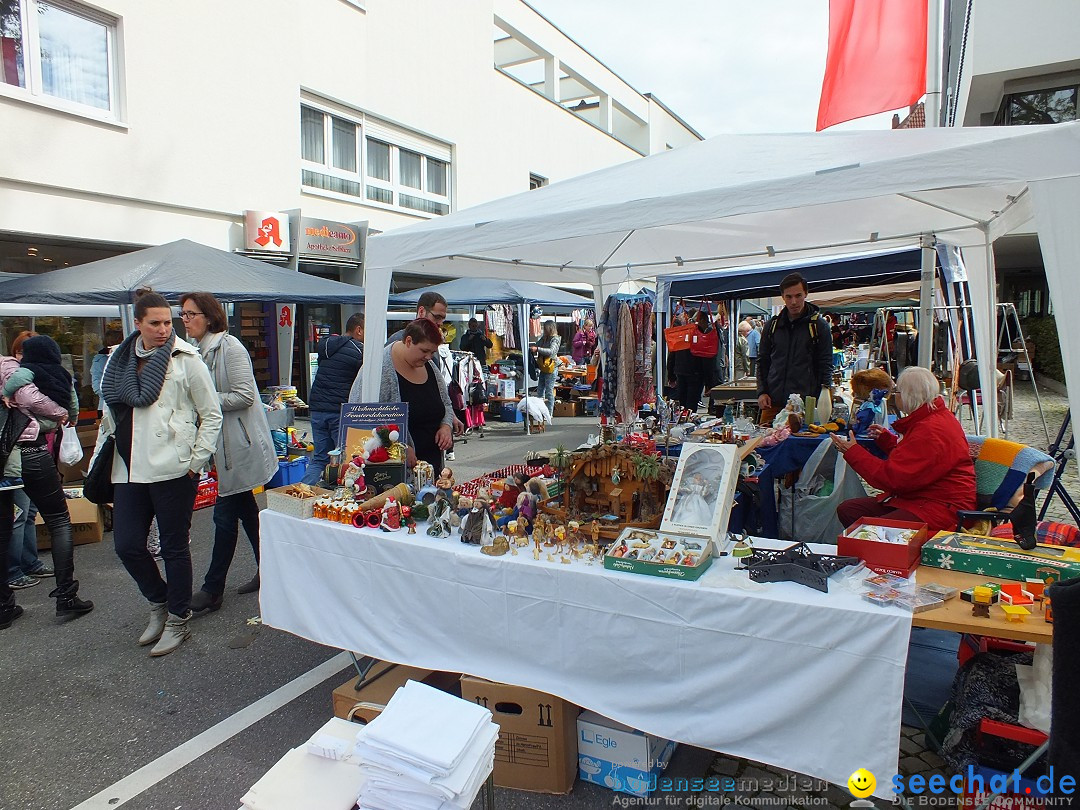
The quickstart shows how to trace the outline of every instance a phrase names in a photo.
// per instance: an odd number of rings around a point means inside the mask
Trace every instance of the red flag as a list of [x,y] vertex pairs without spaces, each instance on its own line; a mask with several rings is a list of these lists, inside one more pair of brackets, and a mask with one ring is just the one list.
[[926,92],[926,81],[928,0],[829,0],[829,35],[828,52],[817,121],[817,132],[835,124],[913,104]]

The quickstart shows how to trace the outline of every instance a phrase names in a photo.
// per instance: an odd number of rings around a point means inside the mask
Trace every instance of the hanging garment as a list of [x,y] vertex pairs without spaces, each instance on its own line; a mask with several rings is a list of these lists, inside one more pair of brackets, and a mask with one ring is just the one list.
[[507,322],[502,305],[493,305],[486,315],[489,331],[494,332],[505,342],[507,327]]
[[616,398],[616,412],[622,422],[628,424],[636,419],[637,413],[634,396],[635,358],[635,347],[633,319],[628,304],[621,303],[618,310],[617,345],[619,369]]
[[635,337],[635,363],[633,393],[636,408],[640,409],[643,404],[656,402],[656,391],[654,382],[654,353],[653,328],[654,330],[652,303],[647,300],[634,304],[633,317]]
[[610,295],[606,301],[602,317],[598,327],[603,358],[603,381],[600,408],[600,415],[611,419],[616,413],[616,400],[618,373],[618,351],[617,336],[620,300],[614,295]]

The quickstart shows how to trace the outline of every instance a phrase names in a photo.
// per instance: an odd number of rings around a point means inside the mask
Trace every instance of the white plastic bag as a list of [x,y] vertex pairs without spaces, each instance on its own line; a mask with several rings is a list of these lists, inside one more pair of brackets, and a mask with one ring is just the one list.
[[[797,541],[835,544],[843,528],[835,512],[840,503],[851,498],[865,497],[867,493],[857,474],[851,469],[829,439],[824,438],[803,468],[793,490],[782,491],[778,516],[778,526],[781,539],[791,539]],[[831,492],[822,496],[820,484],[822,480],[833,482]]]
[[1020,699],[1019,722],[1023,725],[1050,734],[1051,687],[1053,651],[1051,645],[1036,644],[1032,666],[1016,665],[1017,676],[1020,689]]
[[60,462],[69,466],[74,466],[82,460],[83,456],[83,450],[76,431],[73,429],[63,429],[59,457]]

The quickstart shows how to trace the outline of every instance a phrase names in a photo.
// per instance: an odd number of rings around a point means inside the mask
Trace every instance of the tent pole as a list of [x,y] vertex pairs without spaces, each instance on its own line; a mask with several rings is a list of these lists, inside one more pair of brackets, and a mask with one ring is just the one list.
[[529,389],[529,359],[530,355],[527,311],[529,306],[527,302],[523,302],[518,305],[522,345],[523,373],[523,390],[522,395],[526,399],[524,411],[524,431],[526,435],[531,435],[527,401]]
[[123,332],[126,337],[135,330],[133,308],[133,304],[124,304],[119,307]]
[[934,303],[934,288],[936,256],[935,238],[930,234],[924,234],[921,238],[920,306],[918,327],[919,343],[917,365],[930,370],[933,345]]
[[379,402],[380,396],[383,355],[382,348],[387,338],[387,320],[388,298],[393,272],[389,267],[365,270],[365,298],[364,363],[361,370],[362,380],[362,401],[371,402]]

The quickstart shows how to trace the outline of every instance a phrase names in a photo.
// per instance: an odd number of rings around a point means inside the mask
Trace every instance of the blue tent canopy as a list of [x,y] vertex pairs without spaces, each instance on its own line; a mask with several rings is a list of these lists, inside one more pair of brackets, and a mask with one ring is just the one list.
[[920,276],[921,258],[920,251],[916,249],[867,256],[851,257],[767,266],[759,268],[743,268],[736,271],[726,270],[669,276],[660,280],[668,282],[668,298],[693,297],[742,298],[777,295],[780,281],[788,274],[797,270],[809,283],[813,293],[917,280]]
[[555,306],[573,308],[593,308],[593,298],[570,293],[536,282],[517,280],[497,280],[470,277],[458,279],[389,296],[389,304],[415,306],[421,295],[426,292],[435,292],[441,294],[450,306],[501,304],[538,304],[542,306]]

